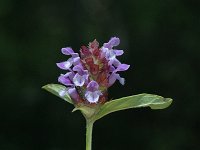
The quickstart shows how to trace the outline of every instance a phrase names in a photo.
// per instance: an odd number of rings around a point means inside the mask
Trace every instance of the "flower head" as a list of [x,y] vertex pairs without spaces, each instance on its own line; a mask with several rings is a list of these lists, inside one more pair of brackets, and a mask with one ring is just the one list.
[[80,51],[80,56],[76,53],[70,47],[62,48],[61,51],[64,55],[71,55],[71,57],[66,61],[61,62],[56,64],[60,69],[69,71],[65,74],[61,74],[58,78],[58,81],[67,87],[67,91],[61,91],[59,96],[64,96],[67,92],[75,103],[83,103],[87,104],[96,103],[101,103],[107,101],[107,89],[114,84],[117,79],[123,86],[126,80],[120,76],[118,72],[122,71],[126,71],[131,65],[123,64],[116,58],[122,55],[125,51],[114,49],[114,47],[119,45],[120,39],[116,37],[112,37],[108,42],[103,44],[103,46],[99,48],[99,43],[95,40],[90,43],[88,47],[82,45]]

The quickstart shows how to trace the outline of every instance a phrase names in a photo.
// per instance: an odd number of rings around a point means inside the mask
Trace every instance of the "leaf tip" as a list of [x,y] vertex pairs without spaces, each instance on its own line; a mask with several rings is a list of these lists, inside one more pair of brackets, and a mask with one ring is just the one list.
[[74,112],[78,110],[80,109],[76,107],[71,111]]
[[50,88],[52,88],[50,87],[54,84],[47,84],[41,87],[41,89],[49,90],[48,89]]
[[47,85],[45,85],[40,88],[42,89],[46,89]]
[[167,107],[171,105],[173,101],[173,99],[171,98],[165,98],[164,101],[168,103],[168,106]]
[[151,109],[164,109],[168,107],[172,104],[173,100],[174,99],[168,98],[162,98],[162,101],[160,103],[154,104],[149,105]]

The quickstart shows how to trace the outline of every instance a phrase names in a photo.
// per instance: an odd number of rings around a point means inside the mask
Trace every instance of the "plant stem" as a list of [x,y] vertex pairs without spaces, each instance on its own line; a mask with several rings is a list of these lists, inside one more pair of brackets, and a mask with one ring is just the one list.
[[88,120],[86,120],[86,150],[92,150],[92,137],[93,123],[95,122]]

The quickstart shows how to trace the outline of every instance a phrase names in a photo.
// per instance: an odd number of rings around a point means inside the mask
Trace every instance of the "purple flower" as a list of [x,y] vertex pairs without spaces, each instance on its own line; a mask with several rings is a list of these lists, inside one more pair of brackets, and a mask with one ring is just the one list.
[[119,45],[120,41],[118,37],[112,37],[108,42],[103,44],[103,46],[99,49],[99,43],[95,40],[90,43],[88,47],[84,46],[81,46],[81,57],[79,57],[79,54],[74,52],[71,47],[62,48],[61,51],[64,55],[72,56],[67,60],[56,64],[60,69],[69,71],[65,74],[61,74],[58,78],[58,81],[67,87],[66,89],[59,92],[60,96],[63,96],[68,93],[73,100],[77,103],[82,103],[82,102],[86,104],[91,103],[99,103],[104,102],[107,98],[107,89],[114,84],[117,79],[123,86],[126,80],[120,76],[119,72],[128,70],[127,69],[131,66],[126,64],[121,63],[117,58],[117,57],[122,55],[125,52],[122,50],[113,49],[114,47]]
[[109,87],[113,85],[114,84],[116,80],[120,80],[119,81],[123,86],[125,83],[125,79],[123,78],[119,76],[121,75],[114,73],[112,73],[109,77]]
[[73,48],[67,47],[66,48],[62,48],[61,51],[64,55],[71,55],[73,58],[78,57],[79,57],[79,54],[74,52],[72,49]]
[[87,90],[85,94],[86,99],[91,103],[97,103],[100,95],[102,95],[102,93],[98,90],[99,86],[97,82],[95,81],[91,81],[87,86]]
[[79,95],[76,89],[77,88],[69,88],[68,91],[67,91],[71,98],[76,101],[77,100],[78,102],[79,98]]
[[103,47],[110,49],[112,49],[114,46],[118,46],[120,43],[120,39],[116,37],[112,37],[109,41],[108,43],[104,43]]
[[58,79],[58,83],[59,82],[67,86],[72,86],[73,84],[69,78],[68,76],[61,74]]
[[81,75],[88,75],[88,70],[84,70],[83,66],[80,64],[78,65],[77,65],[73,67],[73,71],[75,71],[79,73]]
[[73,82],[75,86],[81,86],[79,87],[83,86],[86,81],[88,77],[88,75],[79,75],[77,72],[73,79]]
[[69,72],[65,74],[61,74],[58,78],[58,82],[59,82],[67,86],[72,86],[73,85],[73,81],[72,83],[75,74],[73,72]]
[[59,68],[65,70],[70,70],[70,66],[71,67],[73,63],[73,59],[71,58],[67,59],[69,60],[63,62],[57,63],[56,63]]
[[116,49],[113,50],[116,56],[120,56],[125,52],[122,50],[114,50]]
[[112,37],[108,43],[104,43],[103,47],[102,48],[102,57],[105,57],[109,62],[108,61],[109,65],[114,65],[116,67],[120,64],[121,64],[119,60],[115,57],[117,56],[121,56],[124,52],[123,50],[119,50],[113,49],[113,47],[119,45],[120,41],[119,38],[113,37],[113,39]]
[[122,64],[118,65],[118,67],[114,70],[110,71],[112,72],[109,78],[109,86],[112,86],[116,80],[120,80],[119,81],[123,86],[125,83],[125,79],[120,77],[120,75],[115,72],[121,71],[125,71],[129,69],[128,68],[131,66],[126,64],[125,64]]
[[71,67],[73,65],[78,65],[80,62],[80,58],[78,53],[74,53],[74,51],[69,47],[65,48],[62,48],[61,50],[63,54],[67,55],[71,55],[72,57],[68,59],[69,60],[63,62],[57,63],[57,65],[60,69],[67,70],[71,70],[70,66]]
[[131,66],[126,64],[121,64],[121,62],[115,57],[117,56],[121,56],[124,52],[125,51],[121,50],[112,49],[113,47],[119,45],[120,42],[118,38],[114,37],[113,38],[112,37],[108,43],[104,43],[104,46],[102,47],[103,55],[108,61],[108,63],[110,67],[110,71],[111,73],[109,77],[109,86],[113,85],[116,80],[120,80],[119,81],[123,86],[125,82],[125,79],[120,77],[120,75],[115,72],[121,71],[125,71]]
[[113,72],[121,71],[125,71],[129,69],[128,68],[130,67],[130,65],[124,64],[119,64],[115,70]]

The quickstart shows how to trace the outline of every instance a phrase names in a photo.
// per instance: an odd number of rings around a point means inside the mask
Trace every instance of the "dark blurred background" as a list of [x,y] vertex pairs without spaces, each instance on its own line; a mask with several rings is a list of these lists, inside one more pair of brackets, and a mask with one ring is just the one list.
[[111,114],[96,122],[94,129],[93,150],[100,150],[195,150],[200,149],[200,90],[199,86],[200,82],[200,41],[200,0],[126,0],[120,1],[114,0],[43,0],[0,0],[0,60],[1,64],[0,79],[1,83],[0,114],[0,150],[85,150],[85,121],[79,112],[71,113],[73,106],[40,88],[47,83],[57,83],[57,77],[62,71],[57,68],[55,63],[68,59],[59,52],[62,47],[71,46],[77,53],[81,45],[85,45],[96,38],[102,44],[114,36],[121,38],[121,45],[117,48],[124,49],[125,53],[120,60],[131,65],[130,69],[121,75],[127,79],[124,87],[117,83],[109,91],[110,98],[114,98],[146,92],[173,98],[174,102],[170,107],[164,110],[153,111],[148,108],[128,110]]

